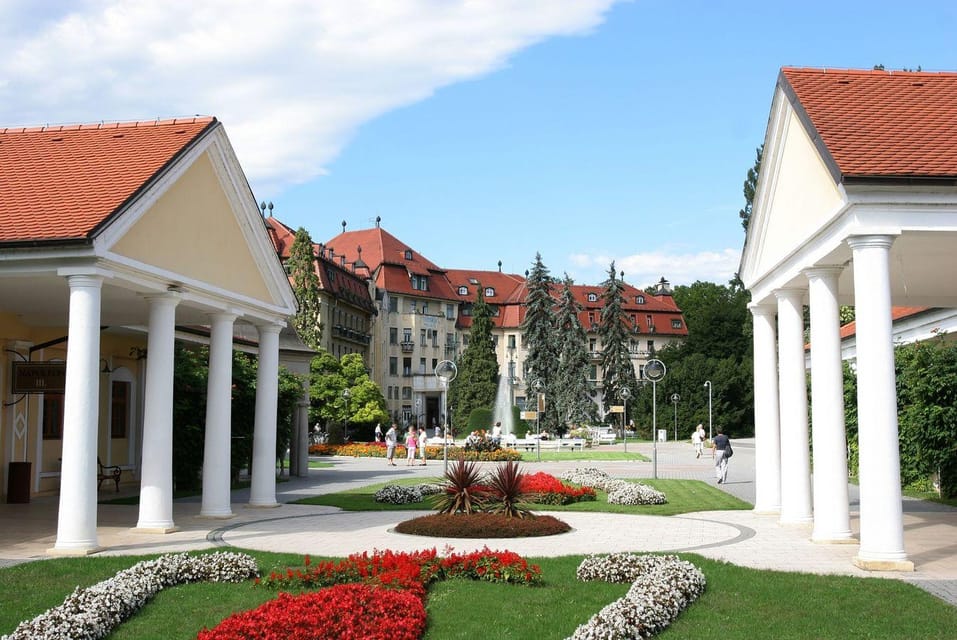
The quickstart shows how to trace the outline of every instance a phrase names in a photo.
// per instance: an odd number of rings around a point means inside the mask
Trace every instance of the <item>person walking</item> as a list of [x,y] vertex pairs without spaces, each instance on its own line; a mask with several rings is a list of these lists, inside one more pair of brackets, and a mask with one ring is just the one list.
[[415,463],[417,440],[417,431],[413,426],[408,432],[406,439],[407,457],[407,466],[411,466]]
[[728,459],[732,456],[733,452],[730,440],[719,427],[718,433],[714,438],[712,442],[712,450],[714,455],[715,465],[715,471],[718,484],[726,483],[727,479],[727,475]]
[[696,458],[700,458],[703,451],[703,445],[705,438],[705,433],[703,429],[703,425],[699,423],[696,428],[696,429],[692,435],[692,441],[696,454]]
[[397,442],[397,432],[395,423],[393,423],[387,431],[385,435],[386,451],[387,464],[395,467],[394,458],[395,450]]
[[426,454],[427,434],[427,430],[423,428],[419,430],[418,442],[418,446],[420,454],[421,466],[426,466]]

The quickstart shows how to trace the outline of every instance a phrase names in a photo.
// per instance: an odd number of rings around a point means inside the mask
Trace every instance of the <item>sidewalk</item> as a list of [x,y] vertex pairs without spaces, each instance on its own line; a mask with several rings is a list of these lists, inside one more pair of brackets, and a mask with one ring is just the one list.
[[[776,516],[758,515],[750,511],[711,511],[669,517],[563,512],[560,517],[573,527],[573,532],[545,539],[445,539],[408,536],[391,531],[397,522],[414,516],[417,512],[343,512],[331,507],[286,504],[303,497],[400,478],[440,476],[443,463],[430,460],[428,467],[386,466],[381,459],[330,458],[333,468],[311,470],[308,478],[293,478],[276,486],[279,506],[272,508],[248,508],[248,490],[233,492],[232,519],[211,519],[199,516],[200,497],[175,501],[174,518],[179,530],[168,535],[133,533],[138,513],[136,506],[98,505],[98,539],[105,555],[126,555],[203,549],[223,546],[305,554],[342,556],[372,549],[409,550],[452,547],[457,551],[506,548],[527,556],[550,556],[627,551],[692,552],[751,568],[900,579],[917,585],[957,606],[957,556],[952,545],[957,536],[957,509],[916,500],[905,501],[905,548],[918,569],[912,574],[866,572],[852,566],[857,544],[821,545],[810,543],[810,526],[781,526]],[[57,498],[39,498],[26,505],[0,505],[0,566],[46,558],[55,541]],[[659,443],[657,447],[657,477],[699,479],[714,484],[710,453],[697,460],[689,443]],[[527,472],[544,470],[557,475],[566,469],[585,466],[599,467],[615,477],[644,478],[653,476],[652,462],[625,460],[522,463]],[[753,503],[753,470],[753,445],[737,440],[728,483],[718,487]],[[652,444],[628,444],[628,449],[650,456]],[[856,500],[852,500],[852,531],[858,532]],[[100,495],[104,500],[114,495],[104,489]]]

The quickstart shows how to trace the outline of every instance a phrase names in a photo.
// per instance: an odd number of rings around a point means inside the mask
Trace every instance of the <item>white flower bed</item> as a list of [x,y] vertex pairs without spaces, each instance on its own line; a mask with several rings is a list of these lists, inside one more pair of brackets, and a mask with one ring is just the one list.
[[560,479],[581,485],[601,489],[608,493],[608,502],[612,504],[634,505],[663,504],[667,502],[666,496],[660,491],[639,483],[633,483],[613,478],[603,471],[596,468],[577,468],[561,474]]
[[258,576],[258,568],[254,559],[249,555],[230,552],[219,552],[210,554],[191,556],[184,553],[164,555],[154,560],[140,562],[108,579],[85,589],[77,588],[62,603],[31,620],[23,622],[9,636],[3,636],[0,640],[94,640],[108,636],[114,628],[141,608],[159,591],[166,587],[191,582],[205,581],[222,582],[238,582]]
[[639,556],[631,554],[613,554],[608,556],[592,556],[585,559],[578,568],[577,575],[580,580],[601,580],[618,583],[632,581],[632,586],[624,597],[606,606],[586,623],[578,627],[569,640],[630,640],[651,637],[665,628],[704,591],[706,583],[705,577],[696,566],[675,556]]
[[613,480],[606,483],[604,488],[608,495],[608,502],[612,504],[635,505],[664,504],[668,501],[663,493],[646,485],[618,480]]
[[425,496],[439,493],[443,491],[442,485],[428,483],[417,485],[405,485],[407,486],[389,484],[379,490],[373,495],[376,502],[392,504],[402,504],[422,502]]

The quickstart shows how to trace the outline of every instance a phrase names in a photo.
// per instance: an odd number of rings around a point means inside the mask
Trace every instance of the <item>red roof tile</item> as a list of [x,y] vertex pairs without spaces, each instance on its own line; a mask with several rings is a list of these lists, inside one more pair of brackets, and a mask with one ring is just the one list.
[[212,116],[159,121],[0,129],[0,242],[24,242],[85,239],[184,150],[192,142],[218,123]]
[[[893,307],[891,311],[892,322],[908,317],[920,314],[931,308],[928,307]],[[856,334],[856,321],[851,321],[840,328],[840,336],[842,340]],[[804,348],[809,348],[810,344],[806,344]]]
[[778,83],[796,108],[813,137],[818,137],[826,149],[821,149],[836,179],[890,177],[957,178],[957,73],[906,72],[902,71],[782,68]]

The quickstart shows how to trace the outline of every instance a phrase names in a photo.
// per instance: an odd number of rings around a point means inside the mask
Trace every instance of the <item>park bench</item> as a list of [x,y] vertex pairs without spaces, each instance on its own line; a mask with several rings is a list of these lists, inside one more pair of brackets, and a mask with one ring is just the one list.
[[98,490],[101,488],[102,484],[105,480],[112,480],[115,484],[116,492],[119,492],[119,485],[122,472],[121,467],[116,465],[104,465],[99,457],[97,458],[98,468]]

